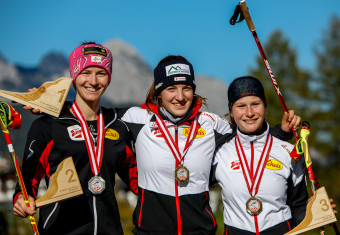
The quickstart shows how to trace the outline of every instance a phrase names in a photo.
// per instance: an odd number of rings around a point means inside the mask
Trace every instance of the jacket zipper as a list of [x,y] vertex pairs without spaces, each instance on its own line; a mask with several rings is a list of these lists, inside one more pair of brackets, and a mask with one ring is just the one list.
[[254,176],[254,171],[253,173],[254,167],[254,142],[252,141],[250,142],[251,146],[251,177],[253,180]]
[[97,209],[96,204],[96,198],[97,197],[93,196],[93,203],[94,219],[94,235],[97,235],[98,221]]
[[[96,203],[96,199],[94,195],[93,197],[93,205],[94,221],[94,229],[93,234],[96,235],[97,235],[98,227],[98,217]],[[68,119],[73,120],[80,124],[80,121],[78,119],[71,117],[66,117],[62,119]],[[91,135],[92,141],[94,141],[94,137],[93,137],[92,133],[90,133]],[[108,125],[107,125],[103,127],[105,128],[106,129]],[[110,121],[109,126],[111,123]]]
[[46,228],[47,224],[49,221],[49,220],[54,213],[57,208],[59,204],[58,201],[53,208],[51,212],[48,216],[43,226],[44,230]]
[[[251,175],[251,177],[254,181],[255,180],[254,177],[254,160],[255,156],[254,155],[254,141],[252,141],[250,142],[251,146],[251,173],[250,171]],[[259,235],[259,228],[257,215],[254,215],[254,220],[256,232],[256,235]]]
[[[177,219],[177,223],[178,235],[182,235],[181,226],[181,216],[180,207],[178,191],[178,183],[176,179],[175,180],[175,195],[176,205]],[[175,125],[175,141],[178,147],[178,127],[179,126]],[[176,168],[178,167],[178,163],[176,160]]]

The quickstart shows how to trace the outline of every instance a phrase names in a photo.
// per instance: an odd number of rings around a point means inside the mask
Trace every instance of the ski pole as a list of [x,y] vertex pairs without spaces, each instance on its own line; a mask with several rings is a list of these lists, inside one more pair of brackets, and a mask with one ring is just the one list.
[[[255,27],[249,13],[248,9],[244,0],[243,0],[239,2],[240,9],[242,13],[242,15],[239,21],[239,22],[243,20],[243,16],[246,21],[249,29],[251,31],[257,45],[266,68],[279,99],[283,108],[285,112],[289,112],[285,102],[282,94],[280,90],[277,82],[271,68],[264,51],[256,32]],[[292,131],[297,141],[299,139],[298,134],[292,127]],[[237,23],[236,21],[232,22],[232,18],[230,24],[234,24]],[[235,16],[236,11],[236,9],[234,14]]]
[[[283,108],[285,112],[289,112],[285,102],[282,94],[280,90],[277,82],[271,68],[259,39],[256,32],[255,27],[249,13],[245,0],[241,0],[236,8],[234,14],[230,20],[230,22],[233,26],[236,23],[240,22],[245,19],[249,29],[251,32],[254,38],[266,68],[276,92]],[[313,193],[314,195],[315,190],[321,187],[312,168],[311,164],[307,165],[306,166],[308,171],[309,179],[311,183]],[[292,130],[297,141],[299,138],[298,133],[293,129]],[[334,222],[333,227],[336,233],[339,234],[338,228]],[[237,18],[240,13],[242,13],[238,21],[237,22]],[[321,234],[324,234],[324,231],[321,231]],[[310,155],[309,158],[310,160]]]
[[[305,164],[307,168],[309,173],[313,171],[310,169],[312,165],[312,160],[309,152],[308,141],[308,136],[310,133],[310,125],[307,121],[303,121],[300,133],[300,138],[297,142],[297,146],[299,145],[302,147],[298,148],[297,147],[298,153],[299,154],[303,154],[304,156]],[[309,178],[311,183],[313,194],[314,194],[317,189],[321,187],[320,186],[316,179],[314,175],[309,175]],[[334,222],[332,225],[334,229],[336,235],[340,234],[336,224]],[[324,231],[323,226],[320,230],[321,234],[324,234]],[[301,149],[300,153],[299,149]]]
[[[5,102],[0,102],[0,124],[2,131],[4,134],[8,149],[13,161],[15,167],[16,173],[21,190],[22,193],[24,197],[24,200],[28,208],[30,208],[29,198],[26,190],[22,176],[17,158],[13,147],[9,132],[8,127],[15,129],[19,129],[21,124],[21,116],[12,106]],[[34,235],[39,235],[37,224],[35,220],[34,216],[30,215],[29,217],[34,233]]]

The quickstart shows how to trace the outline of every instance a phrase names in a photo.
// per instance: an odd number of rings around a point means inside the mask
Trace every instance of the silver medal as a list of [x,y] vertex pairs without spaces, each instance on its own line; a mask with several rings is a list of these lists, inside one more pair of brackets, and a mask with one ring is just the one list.
[[88,182],[88,189],[94,194],[101,194],[105,189],[105,180],[99,176],[93,176]]

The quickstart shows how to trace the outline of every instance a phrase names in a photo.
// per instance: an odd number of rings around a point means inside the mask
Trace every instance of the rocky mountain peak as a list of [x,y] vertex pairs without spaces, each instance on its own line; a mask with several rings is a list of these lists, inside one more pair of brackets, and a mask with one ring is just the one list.
[[0,89],[14,89],[12,88],[21,85],[21,78],[17,69],[15,66],[6,61],[6,60],[0,53],[0,84],[1,88]]
[[111,83],[104,95],[104,97],[116,104],[122,104],[126,103],[131,104],[140,104],[144,102],[146,94],[153,80],[153,73],[151,68],[147,65],[143,59],[137,52],[137,50],[130,45],[118,39],[105,43],[105,46],[109,48],[112,53],[113,59],[113,65],[112,78]]
[[64,54],[56,52],[51,52],[47,54],[46,54],[41,61],[38,68],[39,72],[40,72],[44,75],[49,77],[55,74],[62,74],[66,68],[67,70],[68,68],[68,63],[67,59],[64,55]]

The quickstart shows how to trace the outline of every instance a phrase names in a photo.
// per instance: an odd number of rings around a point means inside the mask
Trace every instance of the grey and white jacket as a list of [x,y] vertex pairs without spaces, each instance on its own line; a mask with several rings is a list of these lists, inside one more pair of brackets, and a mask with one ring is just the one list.
[[[303,219],[305,214],[307,195],[306,186],[304,178],[305,174],[305,167],[303,159],[297,162],[292,160],[291,155],[294,151],[294,145],[273,137],[273,141],[268,160],[263,172],[263,176],[256,197],[262,201],[263,205],[263,210],[257,217],[258,224],[257,225],[260,232],[273,227],[286,221],[288,231]],[[236,148],[235,138],[238,137],[243,148],[247,163],[251,167],[251,157],[253,151],[253,173],[257,166],[269,132],[268,123],[266,129],[261,135],[246,135],[237,130],[237,137],[234,137],[223,145],[216,151],[214,159],[214,175],[222,190],[222,195],[224,210],[224,221],[227,231],[230,226],[229,231],[234,228],[256,233],[256,224],[253,216],[249,214],[246,209],[246,202],[251,196],[248,190]]]

